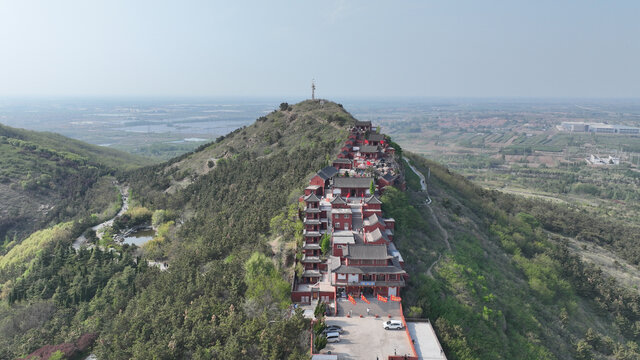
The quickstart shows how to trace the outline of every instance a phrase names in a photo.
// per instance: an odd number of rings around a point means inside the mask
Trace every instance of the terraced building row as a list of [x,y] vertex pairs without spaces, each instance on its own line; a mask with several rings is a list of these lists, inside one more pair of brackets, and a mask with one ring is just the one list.
[[[303,219],[304,225],[301,263],[304,270],[294,281],[292,291],[292,300],[297,303],[309,303],[318,299],[330,303],[337,298],[350,296],[399,296],[401,288],[405,286],[408,275],[403,269],[404,263],[401,255],[393,243],[395,226],[395,219],[383,217],[380,196],[389,185],[404,188],[404,179],[394,158],[395,150],[389,143],[389,139],[372,128],[371,123],[358,121],[351,130],[348,138],[332,165],[321,169],[310,179],[309,184],[300,200],[304,203]],[[331,246],[323,252],[320,239],[329,236]]]

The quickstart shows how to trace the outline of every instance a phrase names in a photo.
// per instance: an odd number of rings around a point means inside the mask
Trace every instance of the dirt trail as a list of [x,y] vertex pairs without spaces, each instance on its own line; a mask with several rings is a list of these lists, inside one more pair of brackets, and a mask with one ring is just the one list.
[[[413,172],[418,175],[421,181],[421,185],[422,191],[427,194],[427,200],[425,201],[426,205],[430,212],[433,220],[436,225],[441,233],[444,241],[447,247],[448,251],[451,251],[451,246],[448,240],[449,236],[448,232],[442,227],[435,213],[431,207],[432,200],[429,196],[427,191],[426,180],[423,174],[416,169],[410,162],[409,158],[404,158],[407,163]],[[438,262],[443,257],[441,252],[438,257],[429,267],[426,273],[429,277],[433,277],[431,270]]]
[[[440,223],[438,219],[430,205],[427,205],[431,213],[433,219],[440,232],[442,233],[443,237],[443,239],[447,247],[448,251],[451,251],[451,246],[448,240],[449,239],[449,235],[446,229],[443,228]],[[433,278],[432,271],[431,271],[434,266],[439,262],[442,257],[443,253],[440,253],[438,257],[429,267],[427,271],[427,275],[432,278]]]

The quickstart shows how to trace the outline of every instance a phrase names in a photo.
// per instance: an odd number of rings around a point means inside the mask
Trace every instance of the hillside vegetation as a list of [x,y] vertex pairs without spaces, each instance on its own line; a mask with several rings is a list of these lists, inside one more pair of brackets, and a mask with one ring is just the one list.
[[[411,315],[431,318],[450,359],[637,359],[640,355],[638,348],[640,316],[638,291],[628,291],[594,265],[583,262],[555,232],[567,236],[579,236],[582,240],[607,247],[619,256],[634,261],[639,232],[637,227],[614,222],[566,205],[508,195],[483,189],[436,163],[413,154],[412,161],[425,175],[430,167],[429,193],[433,201],[429,207],[424,204],[425,194],[413,191],[395,194],[400,201],[385,204],[387,211],[407,225],[398,232],[398,244],[405,257],[411,276],[410,287],[404,291],[404,302]],[[445,239],[450,243],[451,251],[446,248]]]
[[[144,165],[147,161],[141,158],[111,149],[88,144],[56,134],[31,131],[0,125],[0,203],[0,244],[15,240],[20,240],[30,233],[47,225],[67,220],[87,208],[82,206],[83,198],[87,191],[103,176]],[[101,183],[109,188],[110,184]]]
[[28,268],[31,261],[52,242],[60,241],[67,239],[71,236],[72,222],[68,222],[54,226],[54,227],[38,231],[30,235],[28,238],[14,246],[11,243],[7,246],[8,250],[6,254],[0,257],[0,286],[2,278],[7,279],[21,274]]
[[[99,334],[92,351],[100,359],[308,359],[310,324],[299,311],[290,311],[289,293],[294,253],[285,251],[296,241],[298,198],[311,175],[335,157],[355,119],[339,105],[328,101],[307,101],[294,105],[282,104],[279,109],[193,152],[162,164],[131,170],[118,179],[130,185],[132,211],[141,211],[159,228],[151,247],[120,246],[117,251],[81,250],[77,253],[68,246],[78,231],[93,221],[85,216],[74,221],[68,238],[43,242],[43,232],[23,244],[26,250],[40,243],[41,251],[27,251],[29,258],[20,258],[10,251],[0,261],[12,264],[0,291],[0,358],[23,357],[46,345],[69,343],[87,334]],[[583,261],[566,239],[594,244],[635,267],[638,262],[637,227],[602,218],[571,206],[521,198],[481,188],[443,166],[416,155],[406,154],[420,171],[432,174],[428,181],[431,205],[425,204],[426,194],[419,190],[419,179],[407,170],[408,192],[388,188],[382,197],[385,215],[396,218],[396,243],[403,255],[411,280],[402,294],[406,316],[431,318],[449,359],[635,359],[639,358],[640,311],[638,291],[628,291],[594,265]],[[169,263],[168,271],[148,266],[146,259]]]
[[[271,219],[287,211],[287,207],[296,202],[312,173],[333,158],[346,139],[348,126],[355,120],[340,106],[332,102],[308,101],[295,105],[283,104],[279,110],[257,120],[254,125],[239,129],[215,142],[167,163],[132,171],[127,176],[134,202],[153,210],[170,210],[175,216],[163,220],[163,240],[155,245],[152,256],[162,258],[170,264],[168,272],[145,266],[146,261],[132,262],[137,250],[124,245],[121,252],[82,251],[76,256],[63,248],[52,246],[38,257],[31,268],[11,285],[4,288],[5,299],[0,308],[0,358],[23,356],[47,344],[59,344],[75,340],[80,334],[99,333],[93,352],[101,359],[148,358],[150,354],[159,359],[189,358],[200,359],[306,359],[309,346],[309,325],[299,312],[294,313],[284,310],[290,302],[287,263],[277,264],[271,261],[271,247],[268,243]],[[25,326],[17,319],[30,309],[39,314]],[[282,243],[294,240],[281,238]]]

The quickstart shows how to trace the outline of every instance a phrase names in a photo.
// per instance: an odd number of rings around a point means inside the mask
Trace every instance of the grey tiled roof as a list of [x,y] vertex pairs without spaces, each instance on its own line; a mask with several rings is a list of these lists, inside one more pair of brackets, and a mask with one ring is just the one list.
[[385,136],[382,134],[370,134],[368,138],[368,140],[373,141],[380,141],[385,139]]
[[322,276],[319,271],[315,270],[304,270],[302,277],[320,277]]
[[344,245],[347,244],[355,244],[355,240],[353,235],[343,236],[338,236],[334,235],[333,238],[333,243],[336,244]]
[[321,248],[319,244],[313,244],[315,243],[307,244],[306,243],[303,245],[303,249],[306,250],[320,250]]
[[393,175],[390,173],[387,173],[381,177],[386,181],[390,183],[394,181],[397,177],[397,175]]
[[352,214],[353,212],[351,208],[335,208],[337,209],[332,209],[331,212],[333,214]]
[[362,146],[361,146],[359,151],[362,153],[375,153],[379,151],[378,147],[377,146],[369,145],[364,145]]
[[338,171],[335,167],[331,166],[327,166],[318,172],[316,175],[321,177],[322,179],[326,180],[331,178],[335,176],[338,172]]
[[373,179],[370,177],[338,177],[333,179],[333,184],[334,188],[369,188],[370,184]]
[[314,194],[316,193],[311,193],[311,194],[306,196],[303,198],[305,202],[318,202],[321,200]]
[[333,163],[347,164],[351,164],[351,160],[349,159],[342,158],[338,158],[338,159],[333,160]]
[[375,196],[373,195],[367,198],[366,197],[365,203],[370,204],[382,204],[382,202]]
[[402,269],[395,266],[352,266],[342,265],[334,270],[333,273],[344,274],[379,274],[383,273],[388,274],[402,274],[407,273]]
[[[384,239],[385,241],[389,242],[389,240],[386,234],[382,232],[377,228],[375,230],[367,233],[366,236],[368,242],[376,242],[380,240],[380,239]],[[371,246],[373,245],[369,245],[367,246]]]
[[384,227],[385,223],[384,220],[379,216],[377,214],[373,214],[367,218],[368,224],[364,224],[367,225],[374,225],[378,223],[382,224]]
[[330,271],[333,271],[341,266],[341,264],[340,257],[334,256],[330,256],[328,260],[328,266]]
[[350,259],[377,260],[380,260],[392,258],[388,254],[386,245],[383,244],[379,245],[349,245],[344,256]]
[[347,202],[340,196],[338,196],[331,200],[331,204],[333,205],[338,204],[347,204]]

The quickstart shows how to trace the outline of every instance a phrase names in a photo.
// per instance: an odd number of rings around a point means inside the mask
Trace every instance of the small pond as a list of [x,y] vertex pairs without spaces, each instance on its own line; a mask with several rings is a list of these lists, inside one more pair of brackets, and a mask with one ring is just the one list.
[[152,229],[143,229],[145,230],[140,230],[132,233],[125,237],[123,242],[127,244],[141,246],[150,240],[155,236],[156,232]]

